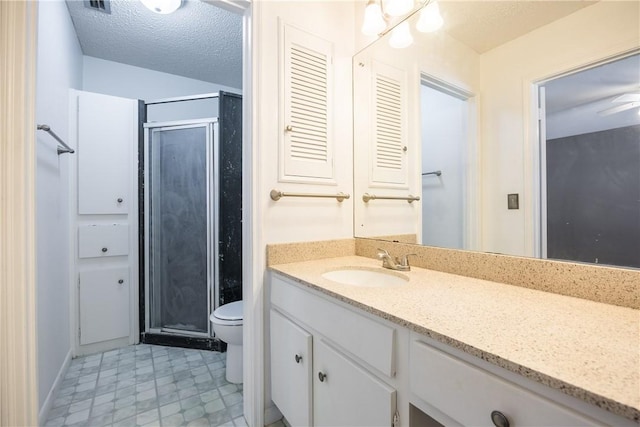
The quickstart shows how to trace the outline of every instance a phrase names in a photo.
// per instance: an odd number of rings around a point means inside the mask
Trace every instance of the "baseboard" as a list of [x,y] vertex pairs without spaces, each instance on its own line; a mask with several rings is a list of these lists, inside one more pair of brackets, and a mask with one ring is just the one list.
[[39,425],[44,425],[52,405],[55,398],[56,393],[59,389],[62,382],[66,374],[69,367],[72,356],[72,351],[70,348],[58,373],[54,382],[44,402],[43,403],[39,413]]
[[274,423],[279,420],[283,419],[283,415],[275,405],[271,402],[270,406],[266,407],[264,413],[264,422],[265,426],[269,426],[269,425]]

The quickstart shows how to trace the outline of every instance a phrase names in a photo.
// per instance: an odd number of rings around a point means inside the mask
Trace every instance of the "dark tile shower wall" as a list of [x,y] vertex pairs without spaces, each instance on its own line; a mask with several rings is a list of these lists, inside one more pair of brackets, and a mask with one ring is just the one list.
[[220,188],[218,213],[219,217],[219,264],[219,305],[242,300],[242,100],[241,96],[235,94],[220,92],[220,101],[219,132],[220,136],[219,157]]
[[[218,229],[218,249],[219,305],[242,300],[242,95],[220,92],[219,103],[219,150],[218,154],[219,166],[219,206],[215,207],[218,211],[219,224]],[[145,343],[216,350],[225,350],[225,344],[216,339],[159,334],[145,333],[145,297],[144,291],[145,270],[140,268],[140,319],[141,341]],[[140,231],[144,232],[144,191],[150,190],[144,186],[143,124],[146,120],[146,105],[140,100],[139,108],[140,118],[139,190],[140,212]],[[144,267],[144,233],[139,238],[140,248],[140,265]]]

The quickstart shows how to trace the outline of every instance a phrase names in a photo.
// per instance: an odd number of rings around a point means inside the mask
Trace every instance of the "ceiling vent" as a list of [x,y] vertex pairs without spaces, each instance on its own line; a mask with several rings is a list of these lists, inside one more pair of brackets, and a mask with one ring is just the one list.
[[84,4],[87,8],[109,14],[111,13],[110,6],[110,0],[84,0]]

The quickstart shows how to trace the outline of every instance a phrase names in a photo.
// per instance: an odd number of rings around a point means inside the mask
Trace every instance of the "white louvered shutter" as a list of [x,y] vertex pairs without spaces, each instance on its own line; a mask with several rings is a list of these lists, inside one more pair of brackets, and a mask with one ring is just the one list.
[[282,76],[282,115],[283,119],[280,149],[280,178],[284,181],[301,181],[332,182],[334,178],[333,143],[331,109],[333,95],[332,74],[332,43],[313,35],[287,25],[283,25]]
[[393,187],[406,186],[408,182],[407,141],[407,92],[406,73],[402,70],[374,61],[372,68],[372,119],[373,127],[372,131],[371,176],[371,186],[384,186],[388,184]]

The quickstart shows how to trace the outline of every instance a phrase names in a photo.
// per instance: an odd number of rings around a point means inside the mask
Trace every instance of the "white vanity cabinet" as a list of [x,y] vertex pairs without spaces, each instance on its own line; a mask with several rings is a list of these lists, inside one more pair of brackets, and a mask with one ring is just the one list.
[[396,390],[391,384],[395,375],[395,329],[343,307],[304,289],[282,277],[274,274],[271,281],[270,345],[271,349],[271,381],[272,399],[292,426],[391,426],[396,412]]
[[271,334],[270,334],[272,390],[272,399],[292,426],[310,426],[312,417],[312,335],[272,308],[270,315]]
[[[410,336],[409,353],[409,402],[432,419],[428,425],[517,427],[522,426],[637,426],[637,423],[567,395],[439,342],[413,332]],[[425,422],[411,422],[411,426],[425,425]]]

